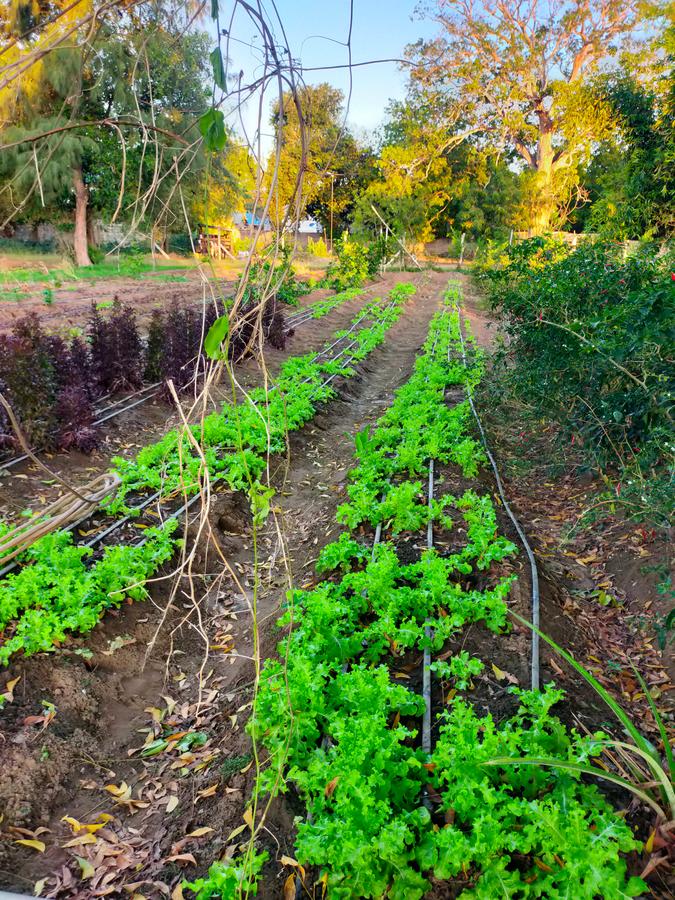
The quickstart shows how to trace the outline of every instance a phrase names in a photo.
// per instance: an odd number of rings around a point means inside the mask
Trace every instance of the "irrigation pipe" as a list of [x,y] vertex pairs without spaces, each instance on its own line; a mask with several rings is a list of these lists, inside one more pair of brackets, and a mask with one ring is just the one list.
[[[136,397],[140,395],[161,387],[163,381],[159,381],[143,387],[105,405],[94,409],[94,415],[99,417],[121,405],[119,404],[124,404]],[[111,395],[101,399],[108,399]]]
[[[425,704],[422,733],[422,748],[428,756],[431,752],[431,651],[430,646],[431,628],[427,621],[425,625],[425,636],[427,644],[424,649],[423,660],[423,697]],[[434,496],[434,461],[432,457],[429,461],[428,486],[428,505],[430,512],[427,527],[427,549],[433,549],[433,519],[431,513]],[[437,335],[432,346],[430,355],[433,359],[438,338]],[[424,381],[429,381],[427,375]]]
[[[466,386],[467,398],[478,428],[485,451],[492,467],[499,495],[504,509],[514,526],[528,557],[531,571],[532,600],[531,607],[531,618],[533,626],[531,648],[531,689],[538,692],[540,686],[540,651],[538,630],[540,626],[540,600],[538,571],[535,557],[524,531],[517,518],[512,511],[506,497],[499,471],[494,457],[490,451],[485,432],[474,402],[472,389],[467,379]],[[465,339],[464,341],[461,307],[457,301],[456,308],[458,319],[458,331],[460,339],[463,364],[468,371]]]
[[[430,646],[431,628],[427,621],[425,625],[425,632],[426,644],[423,659],[423,696],[425,704],[422,734],[422,746],[424,751],[428,756],[431,752],[431,651]],[[430,511],[429,520],[427,526],[427,550],[433,549],[433,520],[431,514],[431,508],[433,504],[434,492],[434,460],[430,459],[429,463],[428,486],[428,504]]]

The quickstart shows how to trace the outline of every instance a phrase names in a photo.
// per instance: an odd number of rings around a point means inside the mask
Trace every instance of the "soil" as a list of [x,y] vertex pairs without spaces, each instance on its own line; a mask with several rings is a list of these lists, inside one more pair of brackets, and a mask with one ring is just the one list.
[[[30,313],[36,313],[40,318],[45,330],[69,334],[73,329],[84,328],[93,303],[107,303],[118,297],[124,302],[132,305],[141,324],[148,322],[154,309],[165,307],[175,301],[184,303],[201,301],[203,294],[202,280],[198,272],[182,269],[173,273],[165,271],[140,277],[126,277],[76,282],[75,286],[54,289],[52,302],[45,303],[43,288],[36,290],[34,286],[27,285],[24,293],[18,300],[0,300],[0,332],[10,331],[17,320]],[[220,288],[228,296],[227,281],[222,280]]]
[[[246,836],[245,810],[251,794],[254,773],[245,728],[254,674],[250,602],[255,591],[261,657],[273,655],[279,635],[275,623],[286,586],[314,584],[314,564],[321,547],[336,536],[335,508],[344,498],[347,474],[353,463],[353,434],[378,418],[409,375],[447,281],[445,273],[391,275],[370,289],[370,295],[382,293],[399,280],[419,281],[418,293],[381,345],[305,428],[291,435],[289,457],[274,460],[275,507],[257,547],[263,575],[258,586],[252,581],[250,512],[240,496],[226,491],[215,493],[208,520],[227,567],[225,573],[215,550],[201,539],[191,560],[192,579],[167,569],[152,583],[150,599],[111,613],[87,636],[50,655],[15,661],[2,676],[0,688],[16,679],[12,700],[0,714],[2,839],[0,843],[0,887],[30,893],[37,881],[42,896],[78,898],[101,896],[180,897],[179,881],[204,873],[212,860],[231,855]],[[663,666],[657,648],[637,639],[612,607],[589,607],[574,592],[597,582],[595,563],[582,564],[562,541],[559,507],[562,486],[507,479],[506,489],[528,533],[536,536],[542,576],[542,627],[584,659],[595,655],[601,667],[620,650],[650,665],[650,685],[663,676]],[[476,683],[476,701],[498,719],[512,712],[511,679],[528,686],[530,633],[524,628],[498,638],[475,625],[463,635],[462,646],[496,666]],[[566,720],[593,729],[609,718],[590,690],[547,652],[543,656],[543,682],[553,677],[567,687],[574,702],[563,712]],[[86,462],[98,471],[107,467],[112,452],[131,452],[171,424],[142,406],[138,421],[121,422],[118,447],[95,458],[74,462],[73,477],[84,474]],[[297,331],[286,351],[266,352],[266,362],[272,373],[285,357],[314,347],[355,314],[356,301]],[[301,811],[291,793],[270,807],[263,842],[274,860],[293,855],[293,816]],[[469,291],[466,311],[479,344],[488,347],[494,335],[489,318]],[[513,565],[520,577],[509,603],[527,616],[531,596],[527,561],[522,553]],[[642,588],[627,546],[606,561],[614,579]],[[284,897],[284,882],[293,869],[271,863],[260,896],[264,899]],[[644,699],[630,693],[625,668],[608,684],[649,723]],[[111,816],[96,833],[97,843],[72,843],[87,834],[72,823],[95,823],[101,812]],[[439,488],[456,493],[468,485],[450,468],[439,471]],[[10,487],[14,510],[35,493],[35,480],[21,488]],[[173,739],[154,754],[141,756],[143,745],[162,736]],[[515,541],[513,526],[498,507],[501,528]],[[44,853],[14,842],[25,839],[45,842]],[[488,471],[479,476],[482,490],[495,491]],[[247,380],[257,377],[251,360],[242,367]],[[666,897],[664,881],[657,881],[653,897]],[[644,861],[632,860],[637,872]]]
[[[206,671],[202,670],[205,643],[195,621],[183,622],[188,607],[195,617],[185,577],[168,611],[166,624],[149,653],[148,647],[170,600],[170,577],[153,585],[149,602],[127,606],[108,616],[86,639],[69,641],[68,651],[17,662],[6,671],[7,682],[21,677],[2,716],[3,742],[9,748],[0,777],[0,806],[5,812],[0,875],[2,887],[25,891],[54,871],[59,881],[43,886],[43,893],[56,890],[59,896],[93,897],[93,881],[83,890],[65,865],[88,848],[62,848],[74,836],[63,815],[93,823],[100,811],[116,816],[98,833],[107,844],[124,845],[127,868],[115,863],[113,884],[129,884],[146,878],[171,884],[196,871],[191,859],[169,860],[176,843],[198,828],[213,828],[203,836],[189,838],[179,852],[192,854],[200,870],[226,850],[229,831],[239,826],[252,783],[252,769],[223,777],[222,765],[231,758],[244,770],[249,743],[242,730],[252,677],[249,612],[245,600],[251,594],[249,516],[231,493],[216,495],[210,520],[243,591],[211,575],[213,560],[199,557],[195,565],[201,574],[198,601],[212,649]],[[393,391],[408,378],[446,279],[432,273],[380,348],[367,360],[357,376],[340,386],[340,398],[329,404],[301,433],[292,434],[290,456],[276,472],[284,534],[289,536],[286,550],[295,584],[309,581],[318,550],[334,535],[334,513],[353,454],[352,433],[378,417],[390,401]],[[162,720],[178,732],[204,730],[210,738],[187,765],[191,773],[178,778],[174,773],[175,752],[142,759],[128,752],[143,745],[142,728],[161,729],[147,710],[173,708]],[[274,625],[286,578],[276,532],[262,538],[262,550],[269,562],[269,573],[257,602],[263,656],[273,654],[278,637]],[[347,304],[296,335],[285,353],[303,352],[343,325],[356,311]],[[282,842],[281,852],[293,853],[289,812],[280,806],[271,811],[270,827]],[[12,842],[29,836],[16,828],[38,833],[48,848],[41,854]],[[105,785],[130,785],[132,798],[119,804]],[[390,276],[367,292],[378,296],[404,277]],[[57,714],[47,724],[30,719],[43,715],[43,700],[54,705]],[[285,355],[277,351],[266,360],[272,372]],[[167,798],[175,795],[180,799],[173,813],[166,814]],[[106,878],[114,869],[97,863],[97,877]],[[77,654],[82,648],[92,652],[91,659]]]

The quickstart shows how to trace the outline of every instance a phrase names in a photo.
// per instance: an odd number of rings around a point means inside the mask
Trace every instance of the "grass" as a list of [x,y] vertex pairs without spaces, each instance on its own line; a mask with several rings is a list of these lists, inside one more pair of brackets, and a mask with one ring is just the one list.
[[[22,298],[21,286],[33,284],[46,284],[53,288],[60,288],[63,282],[77,283],[83,281],[120,277],[152,278],[160,282],[185,281],[187,276],[168,274],[177,270],[191,269],[194,265],[192,261],[173,261],[169,263],[153,264],[136,256],[122,256],[118,260],[101,262],[88,267],[77,267],[71,264],[63,264],[58,268],[51,269],[30,267],[18,267],[4,271],[0,283],[0,301],[16,301]],[[167,273],[156,276],[155,273]]]

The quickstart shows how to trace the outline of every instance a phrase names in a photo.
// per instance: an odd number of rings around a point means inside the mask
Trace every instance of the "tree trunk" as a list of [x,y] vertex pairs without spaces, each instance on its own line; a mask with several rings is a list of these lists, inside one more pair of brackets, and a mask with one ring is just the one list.
[[73,239],[75,261],[77,266],[91,266],[88,250],[87,233],[88,190],[84,182],[81,168],[78,166],[73,169],[73,183],[76,201],[75,212],[75,221]]
[[86,221],[87,229],[87,243],[89,247],[97,247],[98,245],[92,209],[88,208]]
[[541,129],[537,150],[534,212],[532,224],[532,229],[535,234],[541,234],[551,230],[551,224],[556,207],[556,199],[553,181],[554,167],[554,152],[552,142],[552,133],[547,129]]

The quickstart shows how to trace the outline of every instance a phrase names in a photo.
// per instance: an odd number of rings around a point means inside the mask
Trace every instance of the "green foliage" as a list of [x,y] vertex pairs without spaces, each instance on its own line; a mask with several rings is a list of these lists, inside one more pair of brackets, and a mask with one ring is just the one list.
[[[219,59],[208,54],[209,36],[189,27],[181,10],[158,5],[130,8],[125,16],[103,16],[94,34],[85,37],[82,28],[25,73],[10,113],[4,109],[3,144],[45,134],[37,140],[8,147],[0,156],[0,208],[10,207],[16,221],[48,221],[59,224],[72,221],[75,204],[73,172],[80,172],[86,188],[86,211],[108,220],[115,214],[117,222],[133,222],[148,234],[155,227],[180,230],[186,208],[197,221],[220,221],[241,206],[252,185],[246,151],[225,124],[221,110],[210,107],[210,76]],[[181,192],[176,191],[176,152],[183,153],[180,175]],[[40,169],[40,191],[34,191],[35,163]],[[187,133],[198,139],[185,155]],[[11,87],[4,92],[4,104],[14,95]],[[73,128],[78,121],[94,124]],[[150,141],[157,152],[146,152]],[[136,200],[145,196],[141,211]]]
[[[271,390],[257,388],[249,392],[248,401],[242,404],[224,403],[221,411],[209,414],[199,426],[193,427],[193,435],[202,448],[212,477],[225,480],[234,490],[248,489],[262,476],[267,452],[285,452],[288,431],[296,430],[310,420],[319,404],[333,396],[332,387],[322,384],[326,374],[349,377],[355,373],[353,367],[344,356],[334,362],[315,358],[314,353],[285,360]],[[192,496],[199,488],[202,460],[195,452],[188,436],[183,435],[179,447],[179,432],[175,430],[167,433],[160,441],[146,447],[132,460],[118,458],[113,460],[123,480],[115,497],[106,507],[110,513],[131,512],[126,504],[128,496],[137,491],[147,489],[167,494],[179,488]],[[365,359],[383,340],[388,329],[400,316],[405,302],[416,289],[410,285],[396,285],[389,294],[393,305],[384,306],[379,299],[367,304],[354,319],[366,314],[366,323],[352,333],[355,345],[349,351],[355,362]],[[212,338],[215,347],[218,333]]]
[[574,252],[558,244],[536,239],[510,247],[506,266],[484,276],[491,304],[503,314],[509,344],[497,354],[495,375],[502,393],[505,386],[526,403],[537,417],[560,422],[560,440],[573,442],[589,463],[606,474],[610,491],[607,500],[622,506],[628,514],[662,523],[667,522],[672,464],[672,398],[675,387],[666,349],[673,345],[673,311],[675,307],[675,283],[671,274],[671,260],[648,248],[624,261],[611,244],[585,243]]
[[473,868],[477,875],[476,884],[462,895],[488,900],[501,895],[521,899],[541,897],[592,900],[597,897],[634,897],[642,894],[646,886],[640,879],[626,877],[626,863],[618,855],[640,847],[626,823],[618,816],[595,785],[584,783],[576,773],[514,766],[503,772],[486,766],[494,756],[543,755],[565,761],[586,760],[599,754],[602,734],[581,738],[574,729],[569,731],[549,710],[563,695],[550,684],[540,693],[513,690],[521,699],[517,714],[497,725],[489,714],[481,719],[469,705],[459,700],[442,719],[438,741],[433,753],[434,785],[442,799],[442,810],[453,811],[453,821],[434,834],[434,844],[427,861],[437,877],[447,879]]
[[338,569],[345,571],[350,570],[355,561],[366,559],[369,551],[362,544],[350,537],[349,532],[343,532],[338,540],[325,546],[320,553],[316,565],[317,572],[321,573]]
[[672,116],[675,111],[675,83],[671,75],[674,57],[671,49],[670,56],[663,56],[665,71],[645,84],[638,71],[618,70],[598,78],[593,88],[596,97],[611,108],[616,124],[616,133],[598,149],[583,175],[591,202],[575,213],[576,225],[610,240],[638,239],[670,235],[675,225],[675,185],[672,162],[675,154],[675,137],[672,126]]
[[449,663],[442,660],[433,662],[430,667],[431,671],[435,673],[443,680],[452,682],[458,691],[466,691],[473,686],[472,677],[480,675],[484,668],[483,662],[478,657],[470,657],[468,651],[461,651],[451,657]]
[[92,630],[107,608],[119,606],[127,597],[140,601],[148,595],[144,583],[174,553],[176,542],[171,536],[178,524],[173,520],[161,528],[146,530],[146,541],[140,546],[115,546],[106,548],[101,559],[89,566],[85,562],[93,553],[85,547],[73,545],[71,532],[61,531],[45,536],[24,553],[21,560],[24,564],[18,573],[6,576],[0,583],[0,632],[3,636],[0,652],[0,664],[7,664],[12,655],[22,651],[27,656],[50,649],[66,640],[68,633],[81,633]]
[[243,896],[256,896],[258,892],[258,879],[261,871],[269,856],[268,852],[264,851],[260,853],[253,852],[241,862],[226,861],[213,863],[209,869],[208,876],[192,882],[184,882],[182,887],[195,893],[195,900],[238,900]]
[[324,238],[318,238],[314,240],[310,237],[307,242],[306,249],[307,254],[319,258],[328,258],[330,254]]
[[340,291],[361,286],[369,275],[369,259],[368,248],[364,245],[351,240],[346,231],[336,243],[334,248],[338,260],[330,265],[326,274],[325,283],[335,290]]
[[[267,749],[268,762],[259,775],[257,791],[284,792],[292,782],[307,810],[297,818],[296,857],[301,864],[317,866],[330,898],[390,898],[418,900],[430,889],[430,879],[455,879],[461,873],[472,885],[465,896],[494,897],[578,897],[593,900],[604,882],[617,891],[611,896],[637,896],[644,886],[638,879],[627,880],[620,854],[640,846],[595,786],[586,786],[576,774],[515,767],[502,775],[485,765],[493,754],[521,750],[582,762],[597,752],[602,735],[582,739],[550,715],[550,708],[563,694],[549,687],[542,695],[520,692],[520,710],[498,726],[458,701],[442,721],[440,738],[430,759],[419,748],[414,722],[424,711],[423,699],[392,679],[398,659],[429,646],[437,652],[468,623],[483,621],[496,632],[506,627],[506,598],[512,579],[499,577],[492,564],[515,552],[512,544],[498,535],[490,498],[468,490],[460,499],[448,496],[429,506],[416,501],[422,485],[413,478],[427,468],[431,446],[437,458],[452,459],[453,444],[466,440],[463,418],[449,423],[430,406],[445,407],[445,389],[448,383],[475,383],[481,368],[479,358],[467,370],[448,360],[458,341],[457,318],[446,311],[433,318],[428,339],[412,377],[374,429],[365,429],[354,438],[359,465],[350,475],[350,513],[358,507],[372,523],[411,515],[420,528],[429,516],[459,536],[449,509],[464,517],[467,538],[455,554],[423,551],[417,563],[401,564],[394,544],[385,539],[371,551],[347,531],[321,552],[317,569],[335,574],[311,590],[290,592],[280,626],[288,630],[279,647],[279,659],[266,661],[248,730]],[[482,671],[483,663],[463,650],[433,669],[465,691]],[[424,804],[425,786],[431,776],[449,822],[440,829]],[[486,570],[488,587],[481,591],[462,586],[475,567]],[[357,527],[362,518],[355,515],[349,527]]]
[[[148,541],[141,547],[117,546],[106,550],[102,559],[87,569],[84,561],[92,552],[72,544],[71,532],[55,532],[34,545],[21,561],[27,564],[17,573],[0,582],[0,630],[5,629],[5,639],[0,649],[0,662],[7,662],[12,654],[21,651],[28,654],[47,649],[64,640],[67,632],[83,632],[92,629],[107,607],[120,604],[126,595],[139,600],[147,594],[143,583],[173,551],[174,541],[169,537],[177,524],[172,521],[162,530],[148,529]],[[287,431],[298,429],[312,417],[318,404],[332,397],[332,390],[322,383],[327,372],[348,377],[354,370],[345,360],[327,364],[309,355],[289,358],[282,367],[273,391],[251,390],[246,404],[224,404],[223,411],[209,415],[193,432],[205,452],[213,476],[226,479],[233,488],[248,491],[256,524],[262,524],[269,512],[272,493],[259,483],[267,453],[284,451]],[[179,432],[171,431],[155,444],[144,448],[135,460],[117,460],[123,480],[117,496],[106,505],[107,512],[135,515],[124,501],[136,490],[151,489],[165,495],[182,487],[190,496],[198,490],[202,464],[185,434],[179,449]],[[354,332],[355,345],[351,351],[357,360],[364,358],[382,342],[388,328],[397,320],[414,287],[399,284],[390,294],[393,305],[385,306],[376,300],[364,308],[371,323]],[[215,353],[221,339],[214,333],[212,341]],[[260,411],[265,409],[267,420],[261,420]]]
[[[325,235],[342,234],[350,220],[355,197],[370,179],[373,165],[373,151],[359,143],[345,124],[344,93],[327,82],[316,84],[302,84],[294,91],[285,91],[280,105],[278,99],[273,106],[271,122],[281,147],[276,183],[271,200],[271,217],[273,222],[282,224],[289,210],[294,210],[297,202],[301,200],[300,217],[306,212],[321,222]],[[301,164],[303,173],[301,199],[296,194]],[[277,167],[271,159],[267,169],[268,188],[270,175]],[[303,125],[299,122],[298,107],[302,110]]]
[[[657,30],[629,0],[617,0],[611,9],[595,4],[576,6],[572,15],[564,4],[546,9],[536,6],[525,10],[497,6],[449,4],[439,0],[426,11],[440,24],[440,33],[428,40],[419,40],[407,49],[412,64],[409,94],[433,121],[447,146],[471,135],[470,142],[505,157],[505,162],[519,157],[524,171],[519,183],[523,193],[520,211],[522,227],[532,227],[538,234],[550,230],[554,222],[563,220],[577,199],[580,165],[587,161],[599,141],[612,132],[612,110],[589,90],[590,79],[604,62],[639,37],[643,41]],[[419,170],[433,165],[440,155],[433,144],[430,154],[418,153],[412,161]],[[592,31],[594,37],[592,53],[586,41]]]
[[274,250],[272,259],[263,259],[252,264],[246,274],[246,280],[242,297],[243,301],[255,304],[260,302],[266,297],[273,295],[280,301],[289,305],[297,305],[298,299],[311,291],[312,287],[306,282],[297,279],[291,263],[291,251],[288,247],[281,250],[277,261],[277,249]]
[[322,301],[318,301],[312,305],[311,310],[312,318],[319,319],[323,317],[346,301],[347,302],[360,296],[361,292],[360,288],[351,288],[340,292]]

